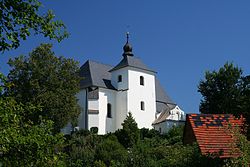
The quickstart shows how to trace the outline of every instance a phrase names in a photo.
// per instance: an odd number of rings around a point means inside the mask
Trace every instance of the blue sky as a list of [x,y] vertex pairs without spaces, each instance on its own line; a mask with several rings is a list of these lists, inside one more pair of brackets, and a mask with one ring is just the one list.
[[227,61],[232,62],[242,68],[245,75],[250,73],[250,1],[220,0],[211,0],[207,1],[201,0],[146,0],[142,1],[128,0],[124,1],[118,0],[97,1],[78,0],[70,1],[66,0],[54,1],[44,1],[44,10],[51,9],[55,12],[56,18],[62,20],[66,25],[71,35],[61,43],[57,43],[49,40],[38,35],[29,38],[21,43],[21,47],[14,51],[8,51],[0,56],[1,65],[0,71],[7,75],[9,68],[7,64],[8,59],[22,54],[27,55],[30,51],[41,43],[53,43],[56,55],[72,58],[80,62],[80,66],[88,59],[95,60],[106,64],[115,65],[122,59],[122,48],[126,40],[125,32],[129,31],[131,35],[130,42],[133,47],[133,52],[137,57],[141,58],[144,63],[158,72],[157,76],[171,98],[187,113],[197,113],[199,109],[199,105],[201,96],[197,91],[197,86],[207,70],[215,70],[224,65]]

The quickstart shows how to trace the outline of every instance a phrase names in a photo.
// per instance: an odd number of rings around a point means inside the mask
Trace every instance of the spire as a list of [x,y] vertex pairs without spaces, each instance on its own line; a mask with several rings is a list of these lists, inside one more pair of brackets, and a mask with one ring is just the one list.
[[127,42],[128,44],[129,38],[129,32],[126,32],[127,40],[126,44]]
[[124,51],[123,56],[133,56],[132,51],[132,47],[129,43],[129,32],[126,33],[127,39],[126,43],[123,48]]

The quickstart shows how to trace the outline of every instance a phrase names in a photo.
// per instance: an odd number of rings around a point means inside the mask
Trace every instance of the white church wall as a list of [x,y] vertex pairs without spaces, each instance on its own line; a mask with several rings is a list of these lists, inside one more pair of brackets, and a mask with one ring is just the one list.
[[[114,87],[118,90],[127,90],[128,88],[128,70],[127,70],[128,68],[127,67],[114,71],[112,71],[112,77],[111,82]],[[122,81],[120,82],[118,82],[118,76],[121,75],[122,77]]]
[[[142,127],[148,128],[152,128],[152,124],[155,118],[156,107],[155,86],[155,78],[154,73],[148,72],[143,70],[135,69],[131,67],[130,66],[130,70],[128,72],[129,81],[128,100],[128,111],[131,112],[137,123],[139,128],[144,128]],[[144,76],[144,85],[140,85],[140,76]],[[141,110],[141,102],[144,102],[145,107],[145,111]]]
[[[80,91],[80,92],[76,94],[76,96],[78,100],[78,102],[77,102],[80,107],[80,113],[78,119],[78,125],[79,129],[84,129],[85,127],[85,112],[86,96],[86,91],[87,90],[83,89],[81,90]],[[71,134],[71,132],[73,129],[73,128],[70,122],[68,122],[68,123],[65,127],[61,129],[61,132],[64,134]]]
[[99,100],[95,100],[89,99],[88,104],[88,109],[91,110],[98,110],[99,108]]
[[85,129],[85,114],[86,110],[85,112],[86,108],[85,110],[86,102],[86,89],[82,89],[81,91],[80,89],[80,92],[76,94],[76,96],[78,100],[78,105],[80,106],[80,110],[81,110],[80,114],[78,118],[78,125],[79,129]]
[[89,131],[91,127],[98,127],[98,132],[99,130],[99,114],[89,114],[88,117],[88,125]]
[[128,90],[124,91],[118,91],[116,95],[116,111],[115,109],[116,117],[116,130],[118,129],[122,129],[122,125],[121,125],[125,119],[128,113],[128,109],[126,108],[128,108],[127,95]]
[[[116,99],[115,91],[107,89],[100,88],[99,91],[99,121],[98,134],[105,134],[110,132],[114,132],[115,130],[115,119],[116,115],[115,111],[116,105],[115,101]],[[110,103],[111,105],[111,114],[112,118],[107,118],[107,104]]]

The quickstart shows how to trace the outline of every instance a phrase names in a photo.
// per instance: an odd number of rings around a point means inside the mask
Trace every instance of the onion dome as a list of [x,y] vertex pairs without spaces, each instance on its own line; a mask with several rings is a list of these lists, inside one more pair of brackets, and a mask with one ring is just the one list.
[[132,49],[132,47],[129,43],[129,32],[127,32],[127,41],[123,48],[123,52],[124,50],[123,56],[133,56]]

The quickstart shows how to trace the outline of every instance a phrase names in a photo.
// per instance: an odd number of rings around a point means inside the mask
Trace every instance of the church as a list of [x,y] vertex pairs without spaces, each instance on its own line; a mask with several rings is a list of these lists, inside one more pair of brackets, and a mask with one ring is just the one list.
[[[135,57],[132,51],[132,47],[129,42],[129,35],[127,32],[127,40],[123,48],[122,60],[117,65],[113,66],[108,65],[94,61],[88,60],[80,67],[80,75],[82,79],[80,83],[80,92],[76,95],[78,99],[78,103],[81,109],[81,112],[79,116],[77,129],[86,129],[90,130],[93,126],[98,128],[98,134],[106,134],[122,128],[122,124],[129,112],[131,113],[137,123],[138,128],[147,128],[151,129],[153,128],[163,133],[167,132],[172,126],[184,123],[185,116],[184,113],[174,101],[167,95],[156,76],[156,72],[144,64],[139,58]],[[69,134],[73,128],[70,123],[61,131],[65,134]]]

